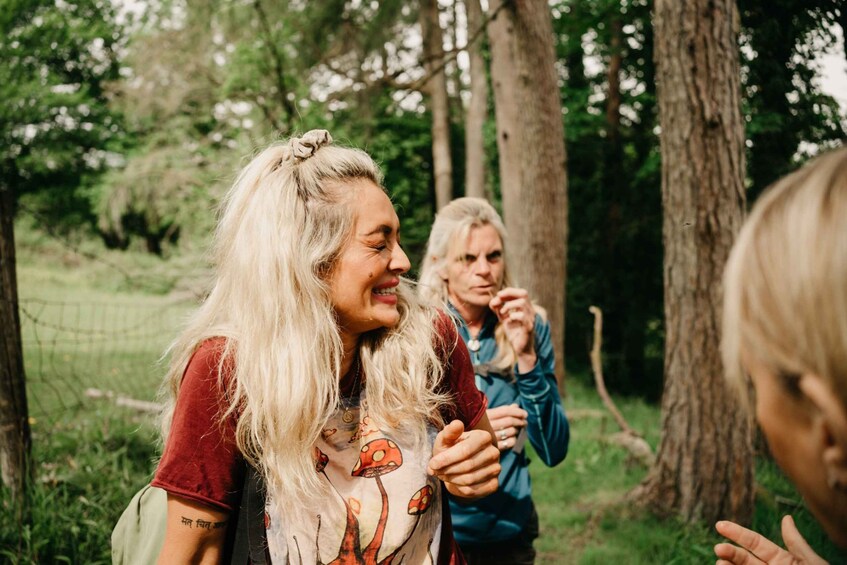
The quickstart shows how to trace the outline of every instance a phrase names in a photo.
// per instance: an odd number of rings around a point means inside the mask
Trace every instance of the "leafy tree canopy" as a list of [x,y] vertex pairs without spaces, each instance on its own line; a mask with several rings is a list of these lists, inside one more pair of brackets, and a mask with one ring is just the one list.
[[112,5],[107,1],[6,0],[0,3],[0,110],[0,181],[19,195],[29,195],[34,206],[54,223],[69,226],[91,218],[91,209],[84,190],[97,173],[121,158],[110,149],[124,144],[121,118],[110,106],[110,82],[119,78],[118,52],[122,41],[121,28],[115,23]]

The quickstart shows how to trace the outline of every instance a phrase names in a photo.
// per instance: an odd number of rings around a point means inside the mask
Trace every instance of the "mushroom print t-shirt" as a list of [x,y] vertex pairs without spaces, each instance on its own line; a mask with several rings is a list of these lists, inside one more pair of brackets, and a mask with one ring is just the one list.
[[[292,516],[274,516],[272,500],[267,504],[266,523],[269,553],[274,564],[297,563],[368,565],[457,564],[465,563],[453,538],[445,496],[440,482],[425,473],[437,429],[430,427],[426,444],[417,450],[409,441],[381,432],[369,418],[365,389],[357,390],[352,378],[340,382],[344,399],[323,428],[321,436],[312,449],[314,468],[326,486],[318,502]],[[221,424],[219,416],[225,401],[218,379],[218,367],[224,339],[214,339],[204,342],[195,353],[184,374],[169,436],[152,484],[178,496],[237,514],[245,464],[235,444],[235,416]],[[467,350],[448,318],[437,325],[448,348],[441,390],[452,395],[453,402],[442,409],[443,421],[461,420],[467,429],[474,428],[485,413],[487,399],[476,387]]]
[[441,489],[437,479],[427,475],[426,467],[431,455],[431,446],[437,431],[433,426],[429,430],[429,440],[424,448],[416,451],[409,443],[383,433],[371,422],[363,390],[361,395],[347,400],[328,421],[314,450],[315,470],[328,487],[329,498],[320,501],[315,509],[297,516],[274,517],[272,500],[267,504],[267,525],[269,552],[274,563],[328,563],[349,564],[436,563],[440,551],[442,520]]

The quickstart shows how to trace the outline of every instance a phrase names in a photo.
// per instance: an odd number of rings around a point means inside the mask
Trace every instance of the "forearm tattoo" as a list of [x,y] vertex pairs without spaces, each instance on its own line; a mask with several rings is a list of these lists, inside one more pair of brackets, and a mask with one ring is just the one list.
[[226,521],[220,521],[214,522],[202,519],[203,518],[191,519],[181,515],[181,524],[190,528],[196,528],[208,530],[216,530],[225,527],[228,522]]

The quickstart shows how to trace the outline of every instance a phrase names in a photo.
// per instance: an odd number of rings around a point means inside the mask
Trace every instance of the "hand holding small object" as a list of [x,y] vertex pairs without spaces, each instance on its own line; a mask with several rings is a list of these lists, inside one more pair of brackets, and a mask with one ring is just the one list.
[[487,412],[488,418],[497,436],[498,443],[497,447],[501,452],[514,448],[522,429],[526,427],[528,413],[516,404],[511,404],[488,409]]

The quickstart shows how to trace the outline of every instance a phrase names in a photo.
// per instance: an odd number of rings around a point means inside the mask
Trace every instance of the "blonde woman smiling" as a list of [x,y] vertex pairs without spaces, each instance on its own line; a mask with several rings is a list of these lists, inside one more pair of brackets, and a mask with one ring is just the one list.
[[172,349],[172,363],[168,379],[170,401],[164,415],[165,448],[153,484],[168,491],[167,532],[159,563],[218,563],[226,560],[246,464],[258,469],[266,486],[267,555],[273,563],[463,563],[453,539],[443,489],[458,498],[475,499],[496,491],[499,455],[485,411],[485,397],[475,388],[468,353],[444,315],[420,304],[403,276],[410,264],[400,245],[399,220],[381,184],[381,174],[371,158],[359,150],[333,146],[327,131],[313,131],[265,149],[244,168],[224,201],[215,239],[216,278],[211,292]]

